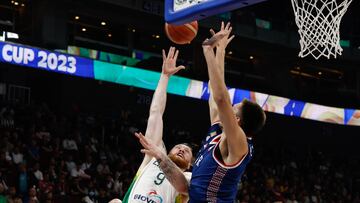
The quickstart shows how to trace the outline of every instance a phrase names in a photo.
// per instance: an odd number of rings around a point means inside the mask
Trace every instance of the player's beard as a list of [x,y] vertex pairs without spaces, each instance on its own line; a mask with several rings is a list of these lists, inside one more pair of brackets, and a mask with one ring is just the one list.
[[171,160],[180,168],[184,170],[186,170],[188,168],[188,164],[187,161],[186,161],[179,157],[175,155],[170,154],[168,155]]

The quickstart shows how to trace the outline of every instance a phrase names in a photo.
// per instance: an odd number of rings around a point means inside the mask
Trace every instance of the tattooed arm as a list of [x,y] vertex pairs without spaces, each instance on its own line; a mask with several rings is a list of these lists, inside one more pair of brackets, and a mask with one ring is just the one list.
[[163,172],[166,178],[174,187],[180,194],[188,194],[188,182],[184,175],[182,170],[165,154],[164,153],[160,153],[158,157],[156,158],[159,163],[160,168]]
[[163,172],[166,178],[179,193],[184,195],[188,195],[189,182],[188,181],[185,176],[183,171],[162,151],[160,147],[156,145],[146,137],[141,134],[143,133],[135,133],[136,137],[137,137],[144,148],[140,151],[155,158],[159,163],[159,167]]

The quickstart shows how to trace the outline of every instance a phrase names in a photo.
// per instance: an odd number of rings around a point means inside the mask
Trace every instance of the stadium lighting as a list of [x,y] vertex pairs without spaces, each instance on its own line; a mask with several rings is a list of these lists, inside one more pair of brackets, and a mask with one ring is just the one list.
[[11,32],[7,32],[6,35],[8,36],[5,36],[9,39],[19,39],[19,35],[16,33]]

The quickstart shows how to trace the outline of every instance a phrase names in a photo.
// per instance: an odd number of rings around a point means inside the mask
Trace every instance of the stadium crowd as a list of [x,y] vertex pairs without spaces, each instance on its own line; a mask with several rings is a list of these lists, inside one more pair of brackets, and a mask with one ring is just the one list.
[[[145,129],[146,119],[146,112],[135,114],[133,110],[124,109],[111,117],[81,112],[77,106],[73,106],[69,112],[55,113],[44,103],[40,105],[19,105],[3,103],[0,107],[0,144],[1,148],[0,161],[0,203],[31,203],[42,202],[47,203],[68,202],[107,203],[110,199],[123,197],[132,180],[141,160],[140,146],[132,135],[136,131]],[[237,202],[242,203],[252,202],[317,203],[347,202],[360,203],[360,169],[359,160],[352,160],[345,156],[340,160],[328,156],[314,149],[301,157],[293,155],[291,149],[272,149],[257,147],[255,153],[255,158],[247,169],[239,188]],[[186,134],[191,136],[192,130],[173,130],[165,133],[171,138]]]

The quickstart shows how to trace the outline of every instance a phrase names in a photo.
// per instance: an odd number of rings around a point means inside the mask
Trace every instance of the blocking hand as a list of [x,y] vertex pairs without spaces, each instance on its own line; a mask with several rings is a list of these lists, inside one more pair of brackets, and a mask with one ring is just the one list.
[[175,47],[170,47],[167,57],[165,50],[162,50],[163,61],[162,72],[164,74],[168,76],[170,76],[178,72],[179,70],[184,69],[185,69],[185,67],[181,65],[182,66],[176,66],[176,62],[179,52]]

